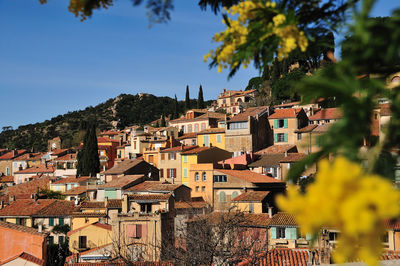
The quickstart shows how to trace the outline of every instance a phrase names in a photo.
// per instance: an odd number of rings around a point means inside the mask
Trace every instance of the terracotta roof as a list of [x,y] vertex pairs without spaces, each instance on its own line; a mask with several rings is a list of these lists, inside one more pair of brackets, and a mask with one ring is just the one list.
[[260,159],[250,164],[249,163],[249,167],[274,167],[279,166],[280,160],[285,157],[284,153],[266,153],[268,154],[263,154]]
[[18,255],[6,260],[1,262],[1,264],[5,264],[14,260],[18,258],[20,258],[27,261],[31,262],[37,265],[45,265],[45,261],[34,256],[30,254],[23,252],[22,253]]
[[52,183],[53,184],[61,184],[74,183],[78,183],[86,181],[92,178],[88,176],[77,177],[73,176],[69,176],[71,177],[62,178]]
[[108,199],[107,204],[107,208],[122,208],[122,199]]
[[266,227],[269,225],[270,219],[269,215],[265,213],[256,214],[254,213],[245,213],[244,216],[245,219],[241,225],[244,226],[249,226]]
[[268,191],[246,191],[248,192],[244,192],[240,195],[234,198],[233,201],[242,202],[259,202],[263,200],[267,197],[270,192]]
[[39,173],[54,173],[55,169],[54,167],[50,166],[46,167],[46,165],[38,165],[40,166],[32,167],[15,172],[15,174],[22,174]]
[[268,214],[254,214],[242,212],[237,212],[233,211],[229,212],[215,212],[215,211],[208,214],[198,216],[188,220],[188,222],[193,222],[205,220],[208,222],[206,223],[217,225],[222,222],[234,222],[240,226],[247,227],[267,227],[270,219]]
[[86,186],[78,186],[76,187],[75,187],[62,193],[63,195],[70,196],[79,195],[84,193],[88,190]]
[[129,160],[125,160],[111,168],[111,169],[105,171],[103,174],[121,174],[125,172],[139,164],[145,161],[138,159],[131,159]]
[[6,206],[2,209],[0,209],[0,216],[4,217],[5,216],[31,216],[36,214],[41,210],[47,207],[52,204],[57,200],[53,199],[39,199],[36,201],[32,199],[18,199],[14,201],[10,203],[12,204]]
[[190,138],[196,138],[197,134],[196,132],[192,132],[190,133],[186,133],[181,136],[176,139],[179,140]]
[[270,108],[266,106],[260,106],[262,107],[257,107],[247,108],[245,112],[241,113],[238,114],[232,117],[229,122],[246,121],[247,121],[249,116],[252,117],[256,116],[256,115],[266,111]]
[[120,134],[119,130],[118,132],[109,130],[108,131],[104,131],[99,134],[102,135],[116,135]]
[[341,108],[325,108],[327,109],[322,109],[313,115],[309,117],[309,120],[319,120],[334,119],[338,119],[342,117],[342,111],[339,109]]
[[159,181],[145,181],[143,182],[126,189],[126,191],[146,192],[152,191],[157,192],[172,192],[184,185],[180,184],[175,184],[163,183]]
[[295,133],[307,133],[312,131],[319,125],[314,124],[310,124],[306,126],[297,130],[295,130]]
[[280,145],[273,145],[266,148],[255,153],[256,154],[260,155],[270,153],[278,153],[293,152],[297,152],[297,148],[296,145],[292,144],[282,144]]
[[388,103],[379,105],[380,107],[380,116],[390,116],[391,114],[390,104]]
[[197,209],[204,208],[208,207],[208,204],[204,201],[195,201],[191,202],[177,201],[174,205],[175,209]]
[[280,160],[281,163],[288,163],[297,162],[305,158],[307,155],[303,153],[289,153],[288,155]]
[[21,232],[29,233],[30,234],[44,236],[44,237],[48,235],[48,233],[44,232],[40,233],[37,229],[21,225],[14,224],[1,221],[0,222],[0,227],[2,227],[14,230]]
[[238,262],[238,266],[253,265],[265,265],[282,266],[295,265],[304,266],[308,265],[309,259],[309,251],[305,249],[298,249],[276,248],[278,249],[273,249],[265,252],[261,254],[255,259],[257,261],[250,261],[246,259],[239,263]]
[[269,119],[274,119],[291,118],[296,118],[303,109],[301,108],[288,108],[286,109],[279,109],[274,111],[274,113],[269,116]]
[[252,162],[257,158],[260,156],[257,156],[253,153],[247,154],[246,152],[245,154],[231,158],[224,160],[218,162],[218,164],[230,164],[243,165],[247,165]]
[[201,115],[193,118],[189,118],[183,117],[177,119],[171,120],[168,122],[173,124],[176,123],[182,123],[186,122],[202,120],[211,119],[220,119],[225,118],[225,114],[213,112],[208,112],[206,113]]
[[[97,250],[108,247],[112,250],[113,244],[111,243],[109,244],[107,244],[96,247],[82,252],[76,253],[75,253],[72,255],[68,256],[65,260],[66,263],[64,264],[72,264],[74,265],[77,264],[72,262],[77,259],[77,257],[87,254],[89,254]],[[115,265],[114,263],[113,265]]]
[[211,149],[213,147],[202,146],[204,147],[198,147],[193,149],[187,150],[189,151],[182,152],[182,155],[199,154],[198,153]]
[[191,146],[186,145],[184,146],[178,146],[170,148],[167,148],[160,151],[161,153],[166,152],[174,152],[185,151],[195,148],[199,147],[195,145]]
[[42,209],[37,212],[34,216],[42,217],[46,217],[57,216],[57,217],[68,216],[73,212],[78,210],[78,209],[72,201],[57,200],[56,201]]
[[214,170],[216,171],[239,178],[246,181],[254,183],[285,183],[283,182],[275,179],[258,173],[253,172],[249,170],[235,170],[219,169]]
[[287,107],[291,106],[298,105],[302,102],[299,101],[295,101],[297,102],[290,102],[277,105],[273,106],[274,108]]
[[395,219],[397,220],[385,220],[384,223],[385,228],[395,230],[400,230],[400,219]]
[[112,225],[108,224],[104,224],[99,222],[94,222],[96,223],[89,224],[84,226],[68,232],[67,235],[68,236],[69,236],[77,232],[81,231],[81,230],[90,226],[94,226],[110,231],[112,230]]
[[243,91],[241,90],[237,91],[233,90],[228,90],[223,93],[218,97],[219,99],[233,97],[238,97],[252,93],[256,91],[256,89],[252,89],[254,90]]
[[30,198],[31,194],[32,194],[36,193],[38,189],[43,188],[49,188],[50,178],[50,177],[45,176],[31,181],[8,187],[7,188],[2,190],[6,195],[7,197],[11,196],[15,196],[17,199],[20,198]]
[[114,178],[109,182],[98,186],[98,188],[121,188],[121,189],[135,182],[139,179],[143,177],[145,175],[125,175],[127,176],[116,177]]
[[138,194],[128,195],[129,199],[134,200],[166,200],[170,198],[173,195],[169,193],[159,194],[153,193],[151,194]]
[[14,182],[14,176],[4,176],[0,177],[0,183],[9,183]]
[[13,160],[15,161],[24,160],[30,161],[41,160],[41,159],[44,154],[42,153],[26,153],[24,154],[23,154],[14,158]]
[[298,226],[293,215],[286,212],[279,212],[272,216],[272,217],[269,223],[270,226],[293,226],[297,227]]
[[14,151],[10,151],[0,156],[0,160],[9,160],[14,158],[26,152],[26,150],[16,150]]
[[81,205],[81,209],[98,208],[105,208],[104,202],[102,201],[83,201]]
[[333,123],[332,122],[330,123],[325,124],[321,125],[319,125],[311,132],[314,133],[324,133],[328,131],[330,126],[332,126]]
[[119,140],[115,140],[107,137],[98,137],[97,139],[98,143],[111,142],[118,142],[119,144]]
[[75,217],[98,217],[100,218],[108,216],[105,214],[107,213],[102,213],[86,212],[74,212],[70,214],[70,216]]
[[75,153],[69,153],[71,154],[66,154],[62,156],[58,157],[52,160],[55,161],[76,161],[77,159],[77,154]]
[[196,133],[199,135],[206,134],[210,134],[225,133],[225,128],[208,128],[210,129],[206,129]]

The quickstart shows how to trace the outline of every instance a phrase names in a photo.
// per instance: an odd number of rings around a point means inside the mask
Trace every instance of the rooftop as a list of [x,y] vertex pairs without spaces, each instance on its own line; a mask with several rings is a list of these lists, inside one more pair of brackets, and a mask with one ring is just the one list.
[[176,139],[179,140],[190,138],[196,138],[197,134],[196,132],[192,132],[190,133],[186,133],[181,136]]
[[185,151],[195,148],[199,147],[195,145],[194,146],[190,146],[186,145],[184,146],[180,145],[182,146],[171,147],[173,148],[167,148],[160,151],[161,152],[172,152]]
[[2,192],[4,192],[7,197],[12,196],[16,196],[16,198],[30,198],[31,194],[37,193],[38,189],[43,188],[49,188],[50,178],[51,177],[43,176],[45,177],[38,178],[31,181],[8,187],[2,190]]
[[143,175],[125,175],[127,176],[116,177],[114,178],[109,182],[98,186],[98,188],[123,188],[130,185],[131,184],[141,178],[145,176]]
[[268,196],[270,192],[268,191],[246,191],[248,192],[244,192],[240,195],[234,198],[233,201],[240,202],[259,202],[263,200]]
[[272,217],[269,223],[270,226],[293,226],[297,227],[298,226],[293,215],[286,212],[279,212],[272,216]]
[[250,164],[249,163],[249,167],[275,167],[279,165],[281,158],[282,160],[285,156],[284,153],[268,153],[261,155],[260,159]]
[[163,183],[159,181],[145,181],[143,182],[126,189],[126,191],[145,192],[151,192],[149,191],[158,192],[171,192],[184,185],[181,184],[177,184]]
[[26,152],[26,150],[14,150],[7,152],[4,154],[0,156],[0,160],[10,160]]
[[169,193],[158,194],[160,193],[153,193],[151,194],[137,194],[129,195],[128,198],[132,200],[140,200],[138,201],[144,200],[142,201],[151,200],[166,200],[168,199],[173,195]]
[[255,160],[258,156],[254,156],[256,155],[252,153],[249,154],[245,153],[245,154],[231,158],[217,162],[220,164],[234,164],[247,165]]
[[288,108],[286,109],[278,109],[274,111],[274,113],[269,116],[269,119],[275,119],[292,118],[296,118],[303,109],[301,108]]
[[105,174],[121,174],[125,172],[139,164],[145,161],[138,159],[131,159],[129,160],[125,160],[111,168],[102,173]]
[[225,133],[225,128],[208,128],[210,129],[206,129],[196,133],[199,135],[206,134],[210,134]]
[[54,173],[55,169],[55,168],[51,166],[47,166],[42,164],[41,165],[33,167],[32,167],[15,172],[15,174],[25,174],[48,173]]
[[323,120],[334,119],[338,119],[342,117],[342,110],[341,112],[340,108],[325,108],[327,109],[322,109],[318,111],[313,115],[309,117],[309,120]]
[[22,253],[11,258],[1,262],[3,264],[5,264],[19,258],[24,260],[27,261],[34,263],[32,264],[41,265],[45,265],[45,261],[34,256],[28,253],[22,252]]
[[108,199],[107,204],[107,206],[105,207],[110,208],[122,208],[122,199]]
[[280,145],[273,145],[261,150],[258,151],[254,154],[263,155],[261,154],[276,153],[295,152],[297,152],[297,148],[296,145],[292,144],[282,144]]
[[43,233],[38,232],[38,230],[34,228],[28,227],[22,225],[18,225],[1,221],[0,222],[0,227],[2,227],[14,230],[21,232],[23,232],[35,235],[39,235],[44,237],[48,235],[48,233],[42,232]]
[[253,183],[285,183],[283,182],[275,179],[258,173],[253,172],[249,170],[235,170],[219,169],[214,170],[216,171],[244,180]]
[[10,205],[6,205],[3,209],[0,209],[0,215],[1,217],[10,216],[31,216],[37,214],[41,210],[56,202],[56,200],[54,199],[39,199],[35,201],[36,200],[30,199],[18,199],[10,203]]
[[213,148],[215,147],[211,147],[203,146],[204,147],[199,147],[188,150],[189,151],[182,152],[182,155],[199,154],[198,153],[208,150],[212,148]]
[[57,216],[57,217],[62,216],[67,216],[73,212],[78,210],[73,201],[57,200],[56,201],[37,212],[34,216],[42,217],[46,217]]
[[295,131],[297,133],[307,133],[312,131],[319,125],[314,124],[310,124],[306,126]]
[[232,117],[229,122],[246,121],[247,121],[249,116],[252,117],[253,117],[266,111],[270,108],[266,106],[262,106],[260,107],[255,107],[247,108],[245,112],[241,113],[238,114]]
[[78,183],[86,181],[92,178],[88,176],[77,177],[73,176],[69,176],[71,177],[62,178],[52,183],[53,184],[61,184],[74,183]]
[[100,201],[86,201],[82,202],[82,203],[80,207],[81,209],[92,208],[105,208],[104,202]]
[[280,161],[282,163],[290,163],[297,162],[305,158],[307,155],[303,153],[290,153],[286,155],[288,156],[283,157]]
[[75,187],[62,193],[62,194],[66,196],[70,196],[79,195],[84,193],[88,190],[86,186],[79,186]]

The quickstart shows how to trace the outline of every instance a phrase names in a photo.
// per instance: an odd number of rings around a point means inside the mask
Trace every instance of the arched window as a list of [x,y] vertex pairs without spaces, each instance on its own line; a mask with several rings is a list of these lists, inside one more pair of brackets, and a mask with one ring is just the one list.
[[196,182],[199,181],[199,174],[197,171],[195,174],[195,180]]
[[199,130],[199,124],[195,124],[194,128],[194,132],[198,132]]
[[187,128],[188,126],[188,133],[191,133],[192,131],[192,125],[188,125]]
[[232,201],[234,198],[235,198],[239,195],[237,191],[234,191],[231,196]]
[[206,181],[206,172],[203,172],[202,175],[202,181]]
[[226,202],[226,196],[225,192],[221,191],[219,197],[219,201],[222,202]]

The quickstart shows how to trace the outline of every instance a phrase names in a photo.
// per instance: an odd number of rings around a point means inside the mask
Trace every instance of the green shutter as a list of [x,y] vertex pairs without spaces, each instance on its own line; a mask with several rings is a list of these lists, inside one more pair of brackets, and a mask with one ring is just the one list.
[[64,218],[59,218],[59,224],[60,226],[64,225]]
[[288,119],[284,119],[284,128],[288,128]]
[[296,240],[297,238],[297,228],[292,228],[292,238],[290,239]]
[[291,228],[285,228],[285,239],[292,239],[292,232]]
[[274,142],[277,143],[278,141],[278,137],[276,132],[274,135]]
[[271,232],[271,239],[276,239],[276,227],[272,227],[270,228]]
[[183,177],[188,177],[188,170],[189,169],[185,168],[183,170]]
[[311,240],[312,238],[312,234],[308,233],[306,235],[306,240]]
[[49,226],[54,226],[54,218],[49,218]]
[[276,118],[274,121],[274,128],[278,128],[278,121]]
[[107,199],[117,199],[117,190],[105,190],[105,194],[104,196],[109,198]]
[[284,142],[288,142],[288,133],[284,133]]

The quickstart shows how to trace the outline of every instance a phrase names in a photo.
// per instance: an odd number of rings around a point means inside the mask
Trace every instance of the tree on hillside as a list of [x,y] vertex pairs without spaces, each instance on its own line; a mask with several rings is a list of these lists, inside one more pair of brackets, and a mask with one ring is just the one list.
[[186,89],[185,104],[185,111],[189,110],[190,108],[191,110],[191,106],[189,92],[189,86],[187,85]]
[[88,127],[85,135],[82,148],[79,152],[77,158],[78,162],[77,169],[77,175],[84,176],[96,176],[96,174],[100,172],[100,162],[98,152],[98,146],[96,132],[96,128],[94,123],[91,123]]
[[202,85],[200,85],[199,90],[197,103],[197,107],[198,109],[202,109],[205,108],[204,99],[203,94]]
[[163,114],[161,118],[161,127],[165,127],[166,125],[165,115]]
[[174,111],[173,109],[172,119],[176,119],[179,118],[179,105],[176,94],[175,93],[174,104]]

